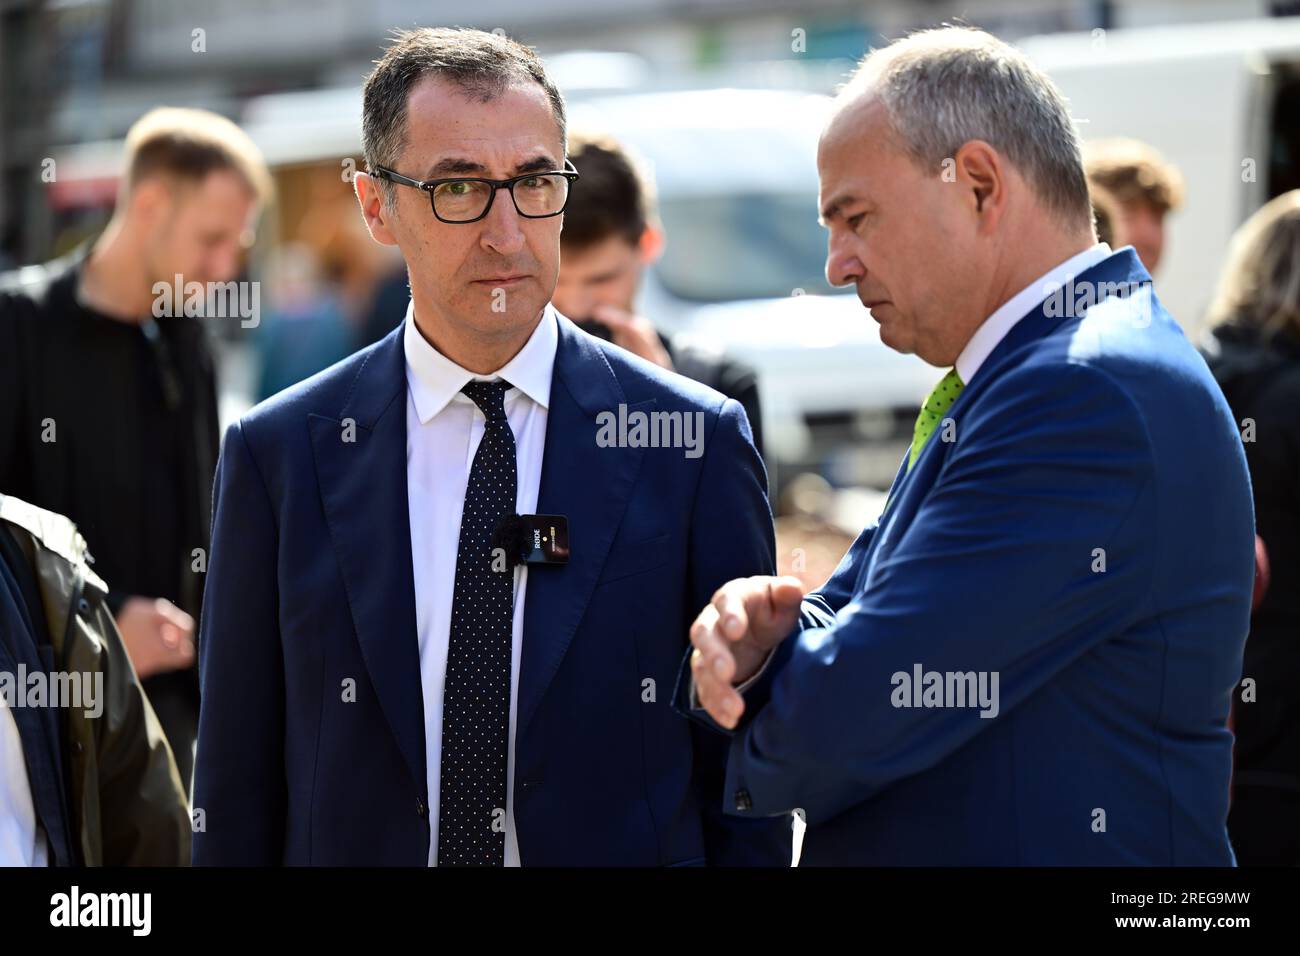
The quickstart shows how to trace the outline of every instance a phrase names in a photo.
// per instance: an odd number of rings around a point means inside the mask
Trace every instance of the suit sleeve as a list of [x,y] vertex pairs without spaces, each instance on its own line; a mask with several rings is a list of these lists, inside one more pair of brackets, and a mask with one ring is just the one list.
[[[1014,371],[1002,377],[956,423],[956,445],[912,522],[879,558],[868,580],[826,625],[802,630],[773,684],[769,702],[731,742],[727,792],[748,791],[754,817],[802,807],[810,825],[833,817],[901,779],[933,767],[1040,689],[1069,665],[1144,611],[1154,566],[1146,534],[1155,505],[1149,442],[1138,408],[1103,372],[1074,364]],[[993,707],[902,707],[902,675],[910,678],[917,664],[926,672],[985,672]]]
[[282,860],[286,805],[283,741],[284,725],[284,679],[278,620],[277,557],[278,534],[270,500],[240,423],[229,427],[218,464],[214,497],[214,530],[203,606],[199,653],[201,703],[195,777],[195,813],[205,825],[194,834],[194,865],[279,865]]
[[[689,649],[680,666],[676,707],[680,712],[719,733],[731,736],[743,728],[757,711],[766,705],[774,673],[789,660],[791,649],[789,637],[772,650],[755,675],[735,687],[744,697],[746,708],[736,729],[728,728],[716,723],[698,704],[690,664],[691,653]],[[862,556],[869,546],[877,526],[873,524],[861,532],[832,575],[817,591],[806,594],[802,602],[800,616],[792,635],[811,628],[829,626],[851,595]]]
[[[734,400],[725,401],[707,446],[693,511],[690,551],[690,614],[707,603],[719,586],[736,577],[773,573],[775,561],[774,535],[763,466],[753,445],[742,408]],[[702,808],[707,861],[711,865],[789,866],[792,858],[792,832],[790,816],[751,821],[734,818],[723,813],[723,789],[728,739],[698,722],[692,722],[695,788]]]
[[878,526],[874,524],[864,529],[848,550],[831,576],[821,587],[805,596],[802,603],[798,631],[827,626],[833,623],[836,614],[847,604],[853,593],[862,557],[868,549]]
[[756,371],[746,364],[735,362],[729,362],[725,371],[725,392],[742,406],[749,425],[753,443],[760,457],[763,457],[763,430],[760,394]]

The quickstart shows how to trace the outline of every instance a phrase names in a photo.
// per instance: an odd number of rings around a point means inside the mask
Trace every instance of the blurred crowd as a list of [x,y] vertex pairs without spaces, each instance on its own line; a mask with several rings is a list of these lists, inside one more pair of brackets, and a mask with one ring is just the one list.
[[[26,760],[33,802],[0,795],[0,864],[183,862],[199,703],[195,644],[210,530],[212,478],[219,452],[218,347],[207,324],[183,307],[190,293],[169,291],[173,280],[203,285],[248,282],[247,259],[261,214],[274,199],[271,174],[246,134],[221,117],[198,110],[165,109],[143,116],[128,136],[118,202],[109,225],[61,259],[16,269],[0,278],[0,495],[16,500],[0,510],[0,605],[6,609],[0,665],[51,663],[85,639],[126,648],[134,673],[117,668],[107,732],[44,725],[17,711],[0,716],[0,767]],[[1199,344],[1243,431],[1257,521],[1257,587],[1242,681],[1269,674],[1271,694],[1234,700],[1236,755],[1229,833],[1241,864],[1300,863],[1300,509],[1300,190],[1272,199],[1239,227]],[[636,157],[599,129],[573,133],[568,154],[581,178],[566,209],[555,308],[591,333],[740,402],[761,453],[763,422],[756,369],[730,355],[725,342],[706,348],[671,333],[637,307],[641,278],[669,240],[656,212],[654,184]],[[407,312],[406,268],[369,242],[356,207],[334,195],[314,204],[301,239],[280,244],[269,258],[266,312],[255,325],[256,399],[266,399],[396,330]],[[1186,200],[1179,172],[1141,141],[1109,140],[1091,144],[1086,158],[1099,238],[1115,249],[1131,245],[1157,281],[1167,220]],[[833,572],[861,526],[835,518],[834,491],[822,476],[808,472],[784,484],[776,509],[779,569],[815,589]],[[80,534],[19,503],[68,517]],[[29,825],[35,820],[63,819],[63,832]]]

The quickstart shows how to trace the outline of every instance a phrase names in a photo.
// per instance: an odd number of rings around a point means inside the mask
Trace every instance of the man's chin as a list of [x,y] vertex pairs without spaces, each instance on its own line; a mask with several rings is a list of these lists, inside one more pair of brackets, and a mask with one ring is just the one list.
[[503,295],[471,296],[462,312],[473,326],[483,330],[509,334],[514,330],[535,324],[547,302],[537,294],[521,295],[507,293]]
[[468,283],[466,288],[468,300],[481,303],[483,308],[499,313],[508,311],[513,313],[518,309],[529,309],[536,303],[545,304],[537,280],[531,276],[503,284],[488,282],[472,281]]
[[898,334],[900,330],[891,322],[879,320],[879,336],[882,343],[891,349],[902,354],[914,354],[914,343],[910,337]]

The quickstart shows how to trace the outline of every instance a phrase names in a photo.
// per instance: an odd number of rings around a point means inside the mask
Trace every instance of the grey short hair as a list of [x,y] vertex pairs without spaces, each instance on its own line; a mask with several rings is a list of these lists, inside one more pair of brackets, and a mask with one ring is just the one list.
[[903,147],[922,168],[938,170],[964,143],[978,139],[989,143],[1012,162],[1043,201],[1068,227],[1091,221],[1091,209],[1078,136],[1064,98],[1051,80],[1020,51],[983,31],[966,27],[948,26],[914,33],[867,55],[838,96],[845,101],[868,91],[879,97]]
[[[406,146],[406,112],[410,91],[426,76],[438,76],[454,83],[466,94],[484,103],[496,98],[512,83],[536,82],[545,91],[558,127],[562,149],[566,139],[566,120],[564,99],[546,72],[543,62],[533,49],[501,34],[465,28],[423,28],[398,32],[364,83],[362,134],[365,161],[370,171],[379,166],[392,167]],[[392,205],[395,186],[386,180],[379,181],[387,204]]]

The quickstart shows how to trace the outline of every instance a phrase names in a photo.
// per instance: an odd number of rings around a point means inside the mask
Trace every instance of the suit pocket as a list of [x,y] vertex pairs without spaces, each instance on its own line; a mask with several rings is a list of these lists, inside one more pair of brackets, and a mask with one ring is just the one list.
[[631,543],[614,548],[606,560],[598,586],[610,583],[630,576],[657,569],[667,563],[670,555],[671,534],[664,535],[640,542]]

